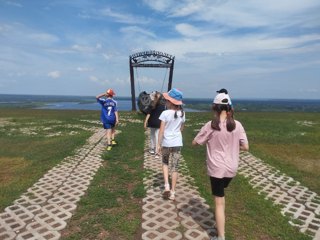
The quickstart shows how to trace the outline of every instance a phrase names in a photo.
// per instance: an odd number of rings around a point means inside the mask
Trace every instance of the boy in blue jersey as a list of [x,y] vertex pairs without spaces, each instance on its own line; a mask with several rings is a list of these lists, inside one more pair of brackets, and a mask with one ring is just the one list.
[[115,145],[116,143],[114,139],[115,131],[115,126],[118,124],[119,120],[118,112],[117,107],[117,102],[112,97],[116,94],[115,93],[112,89],[108,89],[106,92],[96,96],[97,102],[101,104],[102,107],[101,112],[101,121],[103,124],[104,129],[106,129],[107,151],[109,151],[112,149],[112,145]]

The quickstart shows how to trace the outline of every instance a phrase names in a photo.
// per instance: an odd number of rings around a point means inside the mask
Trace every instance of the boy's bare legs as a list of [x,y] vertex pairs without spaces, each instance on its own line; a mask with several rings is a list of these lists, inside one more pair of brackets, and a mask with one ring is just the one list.
[[111,150],[111,145],[112,147],[111,143],[112,129],[106,129],[107,133],[106,132],[107,143],[108,147],[107,145],[107,150]]
[[214,196],[215,204],[215,213],[216,225],[218,233],[218,237],[221,237],[223,240],[225,236],[225,197],[220,197]]
[[115,140],[115,128],[114,126],[111,130],[111,145],[113,146],[117,144]]

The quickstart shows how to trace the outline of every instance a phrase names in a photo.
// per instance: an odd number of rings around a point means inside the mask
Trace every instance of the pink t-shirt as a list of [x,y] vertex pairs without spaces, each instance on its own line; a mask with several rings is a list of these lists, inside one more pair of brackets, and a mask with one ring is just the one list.
[[207,158],[206,160],[207,164],[207,175],[218,178],[229,177],[235,177],[238,167],[240,147],[240,142],[244,143],[248,143],[247,137],[244,129],[241,123],[235,120],[236,124],[236,128],[232,132],[228,132],[226,128],[226,122],[220,123],[220,131],[215,130],[211,128],[211,121],[205,124],[201,129],[197,135],[194,140],[201,145],[206,144],[207,154],[206,152]]

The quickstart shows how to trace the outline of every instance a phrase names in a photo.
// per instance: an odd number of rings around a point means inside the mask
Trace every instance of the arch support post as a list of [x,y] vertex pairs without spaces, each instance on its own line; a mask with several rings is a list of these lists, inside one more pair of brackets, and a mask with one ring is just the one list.
[[172,88],[172,80],[173,76],[174,62],[174,58],[173,56],[172,62],[170,68],[169,76],[168,85],[168,90],[169,92]]
[[130,71],[130,75],[131,91],[131,95],[132,107],[132,111],[136,111],[135,93],[135,87],[134,74],[132,62],[131,57],[130,55],[129,59]]

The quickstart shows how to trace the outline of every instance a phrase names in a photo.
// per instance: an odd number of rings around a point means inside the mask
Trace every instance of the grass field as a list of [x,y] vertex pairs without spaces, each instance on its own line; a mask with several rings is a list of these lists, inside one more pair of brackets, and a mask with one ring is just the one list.
[[[145,194],[142,181],[144,176],[143,163],[144,134],[141,114],[126,112],[121,112],[118,139],[119,145],[112,150],[112,155],[108,153],[103,154],[104,163],[96,175],[87,193],[80,201],[76,213],[70,221],[67,228],[63,232],[63,239],[141,239],[141,200]],[[100,127],[98,120],[100,112],[92,111],[67,111],[0,109],[0,209],[2,210],[20,195],[47,171],[60,162],[67,156],[72,155],[76,148],[80,147],[92,133],[92,127]],[[320,160],[320,117],[319,113],[248,113],[237,113],[236,118],[242,122],[247,132],[250,143],[250,152],[254,154],[319,194]],[[237,176],[227,190],[227,227],[227,239],[310,239],[288,224],[288,220],[280,214],[280,210],[254,191],[243,177]],[[204,147],[191,147],[191,142],[197,131],[211,117],[211,113],[187,113],[188,122],[184,134],[184,143],[183,154],[191,173],[197,184],[203,197],[207,199],[208,203],[212,206],[209,184],[205,169],[205,156]]]

